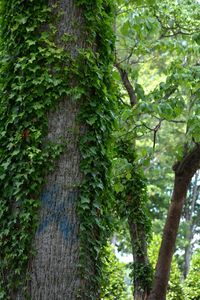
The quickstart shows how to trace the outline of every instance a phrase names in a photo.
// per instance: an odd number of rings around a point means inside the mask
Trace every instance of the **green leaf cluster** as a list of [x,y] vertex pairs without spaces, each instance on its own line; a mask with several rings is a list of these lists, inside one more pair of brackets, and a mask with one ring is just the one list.
[[186,299],[191,300],[198,300],[200,297],[200,275],[199,277],[200,269],[200,251],[198,248],[193,255],[191,263],[191,267],[188,275],[184,283],[184,290]]
[[104,256],[103,279],[101,293],[100,297],[104,300],[116,300],[120,299],[127,300],[131,299],[130,296],[127,291],[127,286],[125,281],[126,275],[127,277],[126,270],[126,265],[123,263],[119,261],[114,252],[115,250],[113,246],[108,244],[107,244],[104,249]]
[[[77,61],[77,66],[75,72],[79,87],[82,91],[79,120],[82,124],[86,124],[85,133],[81,138],[80,143],[80,149],[82,157],[81,165],[81,169],[84,175],[84,179],[80,189],[80,200],[78,206],[78,212],[81,224],[80,229],[81,242],[80,267],[83,276],[89,277],[93,284],[90,288],[90,299],[95,299],[99,296],[95,295],[96,286],[99,286],[102,279],[102,265],[105,263],[102,250],[109,236],[112,225],[111,223],[110,212],[112,208],[113,198],[111,182],[111,150],[112,145],[111,134],[115,120],[115,104],[116,94],[112,76],[112,69],[114,45],[114,37],[112,27],[114,18],[113,3],[109,0],[103,2],[98,0],[90,2],[81,0],[77,0],[77,4],[83,8],[85,20],[85,24],[88,35],[87,43],[93,47],[95,45],[95,53],[90,46],[87,50],[80,51]],[[91,277],[91,271],[86,257],[89,257],[95,263],[96,275]],[[82,298],[83,294],[79,296]]]

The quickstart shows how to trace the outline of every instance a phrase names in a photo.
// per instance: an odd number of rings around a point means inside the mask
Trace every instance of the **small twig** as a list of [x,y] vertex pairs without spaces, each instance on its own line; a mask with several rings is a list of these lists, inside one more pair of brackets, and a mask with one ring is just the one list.
[[152,115],[155,119],[169,122],[176,123],[182,123],[182,124],[187,122],[183,120],[168,120],[165,118],[160,118],[155,115]]
[[160,121],[154,129],[154,133],[153,144],[153,150],[155,150],[156,138],[157,133],[161,126],[163,119],[160,119]]
[[131,49],[131,51],[129,55],[125,58],[118,62],[118,64],[120,64],[127,60],[128,62],[133,54],[133,49]]
[[130,105],[128,103],[124,102],[122,98],[120,97],[119,99],[122,104],[127,106],[130,107]]
[[183,120],[166,120],[165,118],[166,121],[176,123],[182,123],[182,124],[187,122]]
[[178,35],[185,35],[190,36],[194,34],[196,32],[188,32],[179,31],[175,32],[171,33],[173,34],[166,35],[162,34],[159,39],[165,38],[174,37]]

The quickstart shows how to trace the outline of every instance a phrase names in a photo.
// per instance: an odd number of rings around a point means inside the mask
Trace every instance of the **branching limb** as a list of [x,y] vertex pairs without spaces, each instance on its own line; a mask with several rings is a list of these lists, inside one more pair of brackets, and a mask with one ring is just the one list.
[[131,106],[135,106],[137,102],[136,94],[134,89],[128,77],[128,73],[121,67],[119,63],[116,63],[115,65],[119,72],[124,86],[129,96],[130,100],[130,102]]
[[189,178],[193,176],[196,171],[200,168],[200,143],[196,143],[196,145],[194,149],[186,155],[184,157],[181,161],[176,163],[173,167],[173,171],[174,170],[176,175],[180,175],[187,174],[188,179]]

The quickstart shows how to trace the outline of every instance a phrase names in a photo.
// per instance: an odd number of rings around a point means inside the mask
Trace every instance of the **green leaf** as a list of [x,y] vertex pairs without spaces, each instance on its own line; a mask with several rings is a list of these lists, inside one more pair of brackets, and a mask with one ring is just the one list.
[[130,28],[130,22],[128,21],[126,21],[123,25],[120,30],[122,35],[123,35],[127,36],[129,32]]

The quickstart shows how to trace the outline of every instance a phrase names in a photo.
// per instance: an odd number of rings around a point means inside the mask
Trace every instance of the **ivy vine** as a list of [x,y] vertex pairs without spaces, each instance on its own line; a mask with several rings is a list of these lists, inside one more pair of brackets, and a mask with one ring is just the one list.
[[125,138],[118,141],[117,149],[117,155],[121,158],[125,159],[127,164],[127,171],[116,178],[115,177],[116,195],[116,202],[117,211],[121,219],[129,223],[129,229],[134,223],[134,227],[137,228],[138,233],[138,237],[132,242],[133,254],[136,258],[132,265],[133,273],[133,277],[134,281],[139,281],[141,285],[140,288],[145,290],[146,289],[150,290],[152,282],[152,267],[148,262],[144,265],[143,261],[141,264],[139,257],[145,255],[144,251],[144,247],[141,234],[144,237],[147,244],[150,240],[151,236],[151,222],[147,210],[147,204],[148,200],[147,193],[147,181],[142,171],[138,166],[137,161],[137,156],[134,143]]
[[[114,119],[114,104],[115,94],[112,79],[112,70],[114,39],[112,30],[113,16],[113,8],[112,1],[97,1],[76,0],[77,4],[83,7],[86,28],[88,33],[88,45],[95,46],[95,52],[89,46],[87,50],[80,50],[76,59],[72,59],[66,51],[55,43],[56,28],[52,25],[45,30],[41,30],[47,24],[51,24],[52,12],[47,0],[28,1],[18,0],[4,0],[1,4],[1,60],[0,139],[0,186],[1,190],[0,213],[0,246],[2,250],[0,254],[0,270],[1,274],[0,285],[0,299],[9,300],[16,290],[25,286],[25,271],[31,254],[31,243],[37,228],[37,217],[40,204],[40,194],[44,181],[45,170],[49,173],[53,168],[54,162],[63,150],[63,140],[56,144],[43,142],[48,130],[47,121],[47,111],[55,107],[59,100],[66,96],[74,97],[75,101],[81,100],[79,121],[87,125],[87,132],[80,140],[80,148],[82,157],[81,168],[84,175],[84,181],[81,187],[81,195],[78,205],[78,213],[81,225],[80,230],[81,245],[80,250],[80,262],[81,270],[87,278],[91,271],[87,262],[85,265],[85,256],[95,262],[96,276],[92,277],[95,285],[90,287],[90,299],[96,299],[95,284],[99,284],[101,276],[101,249],[105,242],[109,231],[108,213],[111,194],[110,177],[110,160],[108,152],[110,137]],[[72,78],[76,78],[77,86],[73,88],[68,85]],[[66,61],[70,62],[66,67]]]
[[[84,100],[81,107],[80,119],[87,123],[87,134],[83,136],[80,142],[80,148],[83,159],[82,158],[81,167],[84,174],[84,181],[81,187],[81,196],[78,209],[81,223],[81,233],[82,249],[80,257],[82,269],[86,276],[90,276],[90,285],[91,283],[91,270],[85,258],[88,258],[95,263],[95,277],[93,273],[94,286],[90,286],[91,292],[89,296],[91,300],[99,298],[99,291],[96,292],[96,287],[100,287],[100,283],[102,278],[102,262],[103,248],[106,244],[107,239],[109,235],[111,226],[110,221],[110,213],[113,194],[111,184],[111,162],[109,154],[111,146],[111,134],[113,127],[115,106],[116,90],[113,83],[112,74],[114,43],[113,29],[114,13],[112,1],[100,1],[98,0],[90,2],[86,0],[76,0],[84,8],[85,19],[88,33],[88,43],[96,46],[96,51],[88,50],[80,53],[78,67],[79,65],[77,77],[82,84],[82,87],[85,92],[83,96]],[[88,298],[88,295],[81,296]]]

